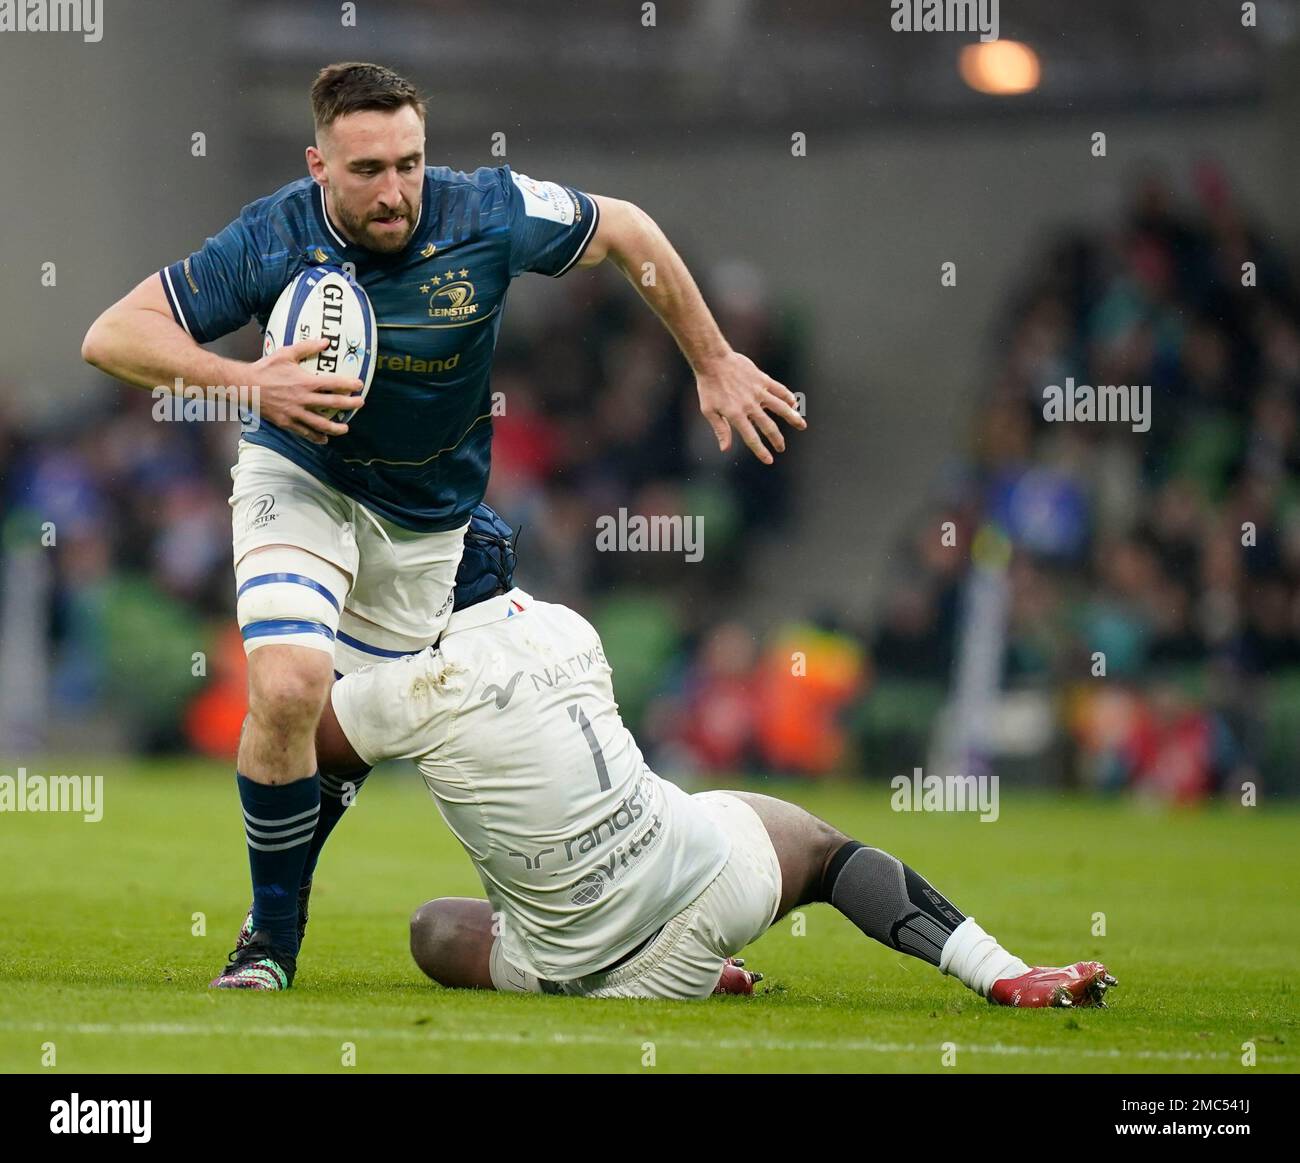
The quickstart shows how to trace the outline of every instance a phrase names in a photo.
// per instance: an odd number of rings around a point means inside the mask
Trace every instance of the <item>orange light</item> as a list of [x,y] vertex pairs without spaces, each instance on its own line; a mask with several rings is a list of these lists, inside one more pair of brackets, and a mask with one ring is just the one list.
[[1038,86],[1041,73],[1039,58],[1032,48],[1020,42],[1005,40],[972,44],[962,47],[959,60],[959,71],[966,84],[978,92],[1000,95],[1016,94],[1032,91]]

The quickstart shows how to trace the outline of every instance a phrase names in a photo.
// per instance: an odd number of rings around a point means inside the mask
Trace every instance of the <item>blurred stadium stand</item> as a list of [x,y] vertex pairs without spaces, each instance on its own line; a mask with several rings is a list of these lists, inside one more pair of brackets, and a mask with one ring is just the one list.
[[[886,4],[663,1],[654,31],[640,27],[640,4],[408,1],[361,6],[358,28],[343,31],[332,7],[288,1],[187,10],[148,0],[108,12],[112,54],[70,41],[50,47],[65,60],[5,58],[2,85],[42,114],[9,122],[10,156],[48,156],[48,186],[35,193],[17,166],[0,175],[16,271],[58,261],[58,288],[4,280],[0,302],[13,331],[0,410],[0,738],[6,747],[232,750],[242,712],[243,659],[231,614],[227,488],[235,431],[223,425],[153,423],[147,394],[116,387],[80,363],[76,344],[95,313],[149,271],[194,248],[252,199],[299,175],[309,129],[305,89],[327,59],[380,59],[408,72],[430,95],[429,160],[467,169],[494,163],[638,202],[678,244],[734,344],[806,398],[811,430],[773,470],[716,454],[671,340],[613,271],[520,281],[512,292],[492,387],[504,393],[490,497],[523,530],[521,584],[586,611],[605,634],[624,710],[664,772],[894,773],[975,759],[1024,781],[1145,788],[1184,800],[1255,774],[1270,788],[1300,789],[1300,535],[1295,506],[1300,345],[1295,287],[1300,51],[1295,3],[1260,3],[1260,28],[1243,30],[1236,5],[1046,2],[1002,7],[1000,34],[1029,42],[1042,56],[1042,87],[1012,101],[971,93],[953,63],[965,36],[892,34]],[[1083,382],[1152,382],[1152,432],[1044,425],[1035,393],[1068,374]],[[954,698],[953,672],[970,631],[971,543],[981,529],[996,561],[1000,686],[973,711]],[[705,559],[594,552],[593,520],[619,509],[705,516]],[[940,521],[956,521],[962,554],[938,544]],[[1244,519],[1258,524],[1256,548],[1230,536]],[[224,347],[251,356],[257,340],[247,328]],[[1259,286],[1244,291],[1234,270],[1256,261]],[[1107,652],[1106,684],[1090,679],[1092,651]],[[808,133],[808,157],[791,157],[791,132]],[[43,521],[59,529],[56,549],[38,547]],[[939,287],[944,261],[958,264],[957,287]],[[1088,151],[1095,131],[1109,134],[1105,160]],[[508,135],[505,159],[490,154],[491,133]],[[207,134],[207,156],[190,155],[193,132]],[[113,118],[87,117],[111,93]]]

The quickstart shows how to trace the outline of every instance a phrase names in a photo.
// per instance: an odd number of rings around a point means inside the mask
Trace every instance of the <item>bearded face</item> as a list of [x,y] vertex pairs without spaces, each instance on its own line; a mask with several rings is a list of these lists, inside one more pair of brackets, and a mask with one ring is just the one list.
[[318,146],[308,148],[307,158],[312,177],[325,188],[327,210],[334,224],[351,243],[379,253],[395,253],[407,244],[417,224],[424,179],[424,123],[415,109],[408,105],[392,111],[369,110],[343,115],[318,133]]

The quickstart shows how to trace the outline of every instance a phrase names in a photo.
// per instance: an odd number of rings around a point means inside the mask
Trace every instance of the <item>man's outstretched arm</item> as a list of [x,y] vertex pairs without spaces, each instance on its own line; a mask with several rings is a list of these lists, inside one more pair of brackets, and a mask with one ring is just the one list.
[[[601,214],[595,234],[577,265],[588,268],[608,259],[618,267],[668,328],[695,373],[701,409],[724,452],[730,447],[732,427],[759,460],[770,465],[774,460],[767,444],[780,453],[786,444],[774,416],[801,430],[807,425],[796,409],[796,397],[787,387],[763,373],[748,357],[732,349],[718,327],[686,265],[653,219],[633,203],[592,194]],[[652,263],[655,275],[652,285],[644,285],[645,263]]]

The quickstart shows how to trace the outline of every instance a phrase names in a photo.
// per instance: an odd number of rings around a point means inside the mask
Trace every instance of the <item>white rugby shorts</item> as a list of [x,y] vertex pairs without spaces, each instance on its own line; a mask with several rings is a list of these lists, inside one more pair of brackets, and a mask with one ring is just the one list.
[[545,982],[506,961],[499,938],[492,944],[490,965],[493,984],[501,991],[549,993],[589,997],[693,999],[709,997],[719,981],[726,959],[737,954],[769,929],[780,905],[782,881],[777,855],[762,820],[748,803],[725,791],[709,791],[690,797],[730,838],[732,853],[720,872],[696,898],[670,920],[650,945],[616,968],[563,982]]
[[[344,675],[368,664],[416,652],[436,640],[451,614],[455,579],[468,523],[457,530],[430,533],[412,532],[385,520],[271,449],[241,440],[236,464],[231,469],[233,557],[242,595],[251,584],[270,587],[258,595],[262,611],[260,628],[241,623],[247,649],[260,633],[282,643],[294,639],[274,632],[310,618],[316,622],[315,644],[334,638],[335,671]],[[255,557],[240,567],[249,551],[274,545],[290,546],[327,562],[346,574],[351,586],[345,595],[332,592],[341,585],[332,569],[313,579],[312,559],[304,556],[299,570],[283,571],[283,553],[275,550],[276,571],[271,575],[259,574]],[[335,620],[324,635],[319,628],[326,617]],[[276,618],[267,618],[267,597]]]

